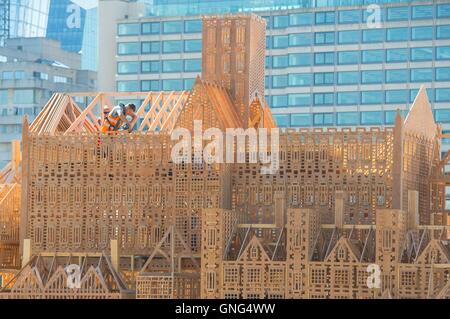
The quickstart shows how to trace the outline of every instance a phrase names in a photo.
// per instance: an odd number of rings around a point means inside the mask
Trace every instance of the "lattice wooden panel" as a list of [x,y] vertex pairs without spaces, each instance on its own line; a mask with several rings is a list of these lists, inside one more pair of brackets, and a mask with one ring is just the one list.
[[13,184],[11,185],[0,185],[0,269],[15,269],[20,267],[19,240],[20,211],[21,187],[19,184]]

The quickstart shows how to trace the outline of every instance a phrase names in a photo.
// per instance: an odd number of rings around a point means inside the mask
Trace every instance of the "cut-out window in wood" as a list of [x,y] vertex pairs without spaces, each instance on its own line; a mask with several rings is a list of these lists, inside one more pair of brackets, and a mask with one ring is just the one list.
[[207,271],[206,276],[207,280],[206,281],[206,289],[209,291],[214,291],[216,288],[216,273],[213,271]]
[[376,187],[376,191],[377,205],[379,206],[383,206],[385,203],[385,185],[377,185]]
[[207,246],[211,247],[215,247],[216,245],[216,229],[213,227],[209,227],[207,231]]
[[326,270],[324,269],[318,268],[320,269],[312,269],[311,274],[311,283],[316,284],[322,284],[326,282]]
[[249,268],[247,271],[247,282],[250,283],[261,283],[261,269],[259,268]]
[[382,232],[382,248],[385,250],[390,250],[392,247],[392,231],[388,229],[383,229]]
[[306,185],[305,188],[305,204],[308,205],[313,205],[314,203],[314,186],[312,185]]
[[237,267],[226,267],[224,270],[224,282],[227,283],[238,283],[239,277],[239,272]]

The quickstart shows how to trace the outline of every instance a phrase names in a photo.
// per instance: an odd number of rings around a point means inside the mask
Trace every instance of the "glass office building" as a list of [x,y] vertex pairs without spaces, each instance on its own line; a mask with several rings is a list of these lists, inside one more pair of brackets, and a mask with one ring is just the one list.
[[201,14],[255,11],[267,20],[266,98],[280,127],[347,126],[392,125],[397,109],[406,110],[411,104],[419,88],[423,84],[427,87],[430,100],[434,109],[436,120],[444,124],[444,129],[450,129],[450,3],[446,1],[365,1],[359,0],[323,1],[282,0],[260,1],[155,0],[147,8],[147,17],[117,21],[117,66],[116,89],[120,91],[175,90],[190,89],[197,74],[201,73]]
[[9,2],[9,19],[8,32],[10,38],[31,37],[46,37],[60,41],[63,49],[72,52],[82,53],[82,68],[90,70],[97,70],[97,46],[98,41],[97,36],[98,24],[98,0],[5,0]]

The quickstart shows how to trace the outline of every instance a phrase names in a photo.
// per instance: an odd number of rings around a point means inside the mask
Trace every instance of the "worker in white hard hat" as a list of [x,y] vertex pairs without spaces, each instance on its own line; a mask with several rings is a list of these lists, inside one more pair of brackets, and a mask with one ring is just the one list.
[[98,124],[101,126],[103,124],[103,119],[104,119],[106,118],[111,111],[110,107],[107,105],[105,105],[103,109],[103,118],[101,117],[98,118]]

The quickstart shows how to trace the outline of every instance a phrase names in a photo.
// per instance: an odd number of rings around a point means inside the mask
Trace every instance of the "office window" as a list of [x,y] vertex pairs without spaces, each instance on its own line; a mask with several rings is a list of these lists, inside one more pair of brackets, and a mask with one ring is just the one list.
[[315,33],[315,44],[334,44],[335,40],[335,33],[333,32],[317,32],[319,33]]
[[352,44],[359,43],[360,41],[360,31],[358,30],[351,30],[347,31],[342,31],[338,32],[338,40],[339,44]]
[[432,19],[433,17],[433,6],[431,5],[425,5],[421,6],[413,6],[412,9],[412,16],[411,14],[412,19]]
[[313,115],[314,121],[314,125],[320,126],[327,125],[333,125],[334,123],[334,114],[332,113],[316,113]]
[[450,58],[450,46],[447,46],[443,47],[437,47],[436,52],[436,59],[439,60],[449,60]]
[[269,30],[271,27],[271,21],[270,16],[262,16],[262,18],[266,21],[266,25]]
[[311,94],[307,93],[299,93],[295,94],[288,94],[288,105],[291,106],[295,107],[296,106],[307,106],[311,105]]
[[285,88],[288,84],[288,76],[286,75],[276,75],[272,76],[272,87],[275,88]]
[[117,65],[118,74],[135,74],[139,73],[139,62],[134,61],[132,62],[118,62]]
[[340,105],[355,105],[359,104],[359,99],[360,93],[358,92],[338,92],[337,95],[337,104]]
[[[411,90],[410,91],[410,102],[413,103],[417,95],[419,90],[417,89],[413,89]],[[433,91],[432,89],[426,89],[426,91],[429,101],[433,101],[434,100],[433,97],[434,96]]]
[[440,67],[435,69],[436,77],[436,81],[450,81],[450,67]]
[[334,24],[335,20],[335,13],[331,11],[327,11],[329,12],[317,12],[315,16],[315,20],[316,24]]
[[202,40],[199,40],[196,39],[192,40],[185,40],[184,43],[184,51],[192,53],[193,52],[201,52],[202,48]]
[[189,79],[184,79],[184,90],[192,90],[194,84],[196,79],[195,78],[191,78]]
[[408,61],[409,54],[408,53],[408,49],[404,48],[396,48],[392,49],[387,49],[386,52],[386,62],[404,62]]
[[272,98],[272,107],[276,108],[277,107],[286,107],[288,104],[288,99],[287,95],[273,95]]
[[294,54],[289,54],[288,58],[289,62],[289,66],[310,66],[312,62],[312,54],[310,53],[292,53]]
[[327,65],[334,64],[334,52],[322,52],[318,53],[315,53],[314,57],[315,61],[315,65]]
[[271,77],[269,76],[265,76],[265,89],[270,89],[271,87]]
[[163,53],[178,53],[182,52],[183,46],[183,41],[179,40],[171,40],[167,41],[163,41]]
[[437,6],[437,17],[439,18],[450,17],[450,4],[441,4]]
[[288,66],[288,56],[286,55],[279,55],[277,56],[273,56],[272,59],[272,67],[275,68],[284,68]]
[[289,86],[310,86],[312,83],[312,75],[309,73],[297,73],[295,74],[289,74],[288,78],[288,82]]
[[358,121],[359,116],[358,112],[340,112],[338,113],[337,114],[337,125],[341,125],[339,126],[346,125],[358,125],[359,119]]
[[186,20],[184,24],[184,29],[185,33],[198,33],[202,32],[202,21],[200,20]]
[[436,109],[435,111],[435,115],[436,121],[443,123],[450,123],[450,109]]
[[433,48],[431,47],[424,47],[422,48],[412,48],[411,51],[411,60],[414,61],[429,61],[433,59]]
[[361,72],[361,82],[364,84],[376,84],[383,83],[384,77],[384,72],[381,70],[366,70]]
[[163,90],[166,91],[179,91],[183,90],[183,80],[181,79],[165,79],[167,80],[162,80]]
[[334,93],[315,93],[314,96],[314,105],[318,106],[325,105],[333,105],[334,103]]
[[341,64],[358,64],[359,62],[359,51],[340,51],[342,52],[338,52],[338,63]]
[[19,104],[31,104],[35,103],[35,99],[34,90],[28,90],[30,89],[22,90],[17,89],[15,90],[14,91],[13,98],[13,102]]
[[151,42],[142,42],[141,49],[142,54],[160,54],[161,42],[157,41],[153,41]]
[[436,38],[439,39],[449,39],[450,37],[450,25],[441,25],[436,27]]
[[160,22],[148,22],[142,24],[142,34],[160,34]]
[[131,23],[133,24],[118,24],[118,35],[120,36],[124,36],[139,35],[140,33],[140,24],[136,23]]
[[183,60],[164,60],[163,62],[162,60],[163,69],[162,67],[163,72],[169,72],[167,73],[174,72],[182,72],[183,70]]
[[275,15],[277,16],[273,16],[273,28],[275,29],[280,28],[284,28],[288,27],[289,23],[289,16],[287,15]]
[[144,80],[142,81],[141,82],[141,87],[142,91],[146,92],[149,91],[160,91],[160,84],[159,80]]
[[154,61],[142,61],[141,64],[141,72],[144,73],[156,73],[160,72],[160,61],[156,61],[158,60]]
[[363,43],[372,43],[383,42],[385,39],[385,29],[367,29],[362,31],[363,37]]
[[140,43],[138,42],[126,42],[124,43],[118,43],[118,55],[135,55],[140,54]]
[[386,70],[386,83],[404,83],[409,81],[409,73],[407,69],[394,69],[392,70]]
[[395,7],[387,8],[387,20],[390,21],[395,21],[408,20],[409,16],[409,8],[408,6],[405,6],[401,7]]
[[409,29],[405,27],[400,27],[402,28],[391,28],[387,29],[387,41],[391,42],[400,41],[407,41],[409,38]]
[[431,68],[418,68],[416,69],[411,69],[411,82],[424,82],[433,81],[433,69]]
[[266,56],[265,59],[265,67],[266,69],[270,69],[272,67],[271,60],[272,62],[271,56]]
[[14,72],[12,71],[3,71],[2,74],[2,79],[5,80],[14,80]]
[[438,88],[437,90],[436,88],[435,101],[438,102],[450,102],[450,88]]
[[421,27],[413,27],[411,30],[411,39],[414,40],[432,40],[433,38],[433,27],[429,26],[423,26]]
[[273,116],[276,122],[279,127],[287,127],[290,125],[289,114],[274,114]]
[[381,111],[368,111],[366,112],[361,112],[361,125],[382,125],[384,121],[384,113]]
[[167,21],[163,22],[163,33],[166,34],[181,33],[183,30],[183,26],[182,21]]
[[294,46],[310,46],[312,43],[312,33],[298,33],[296,34],[290,34],[289,37],[289,46],[293,47]]
[[307,113],[305,114],[300,114],[292,114],[291,117],[291,126],[294,127],[307,127],[311,126],[312,119],[312,115]]
[[344,11],[339,11],[339,18],[338,20],[340,24],[353,23],[360,23],[361,21],[361,11],[359,10],[342,10]]
[[313,20],[313,14],[311,13],[294,13],[289,15],[289,25],[292,26],[307,26],[312,24]]
[[376,90],[372,91],[362,91],[361,94],[361,104],[369,105],[370,104],[382,104],[384,99],[384,92],[379,90]]
[[374,22],[379,21],[381,22],[386,20],[385,17],[385,15],[386,13],[384,8],[379,8],[379,10],[375,11],[374,9],[370,9],[366,8],[368,9],[362,10],[363,16],[363,22],[365,23],[367,22],[372,23],[376,23]]
[[357,71],[350,71],[348,72],[338,72],[338,84],[342,85],[359,84],[359,72]]
[[270,36],[266,36],[266,49],[270,49],[271,47],[271,38]]
[[7,105],[8,103],[8,91],[6,90],[0,90],[0,105]]
[[386,98],[385,100],[387,104],[406,103],[408,102],[408,90],[390,90],[385,92],[387,93],[385,94]]
[[384,61],[384,50],[379,49],[377,50],[363,50],[361,56],[362,63],[367,63],[365,64],[372,63],[383,63]]
[[187,72],[201,72],[202,67],[202,63],[201,59],[188,59],[184,61],[184,71]]
[[23,71],[15,71],[14,74],[14,78],[17,80],[21,79],[25,79],[25,72]]
[[136,92],[140,91],[139,85],[139,81],[117,81],[117,90],[120,92]]
[[325,73],[315,73],[314,76],[314,84],[317,85],[333,85],[334,83],[334,73],[332,72],[327,72]]
[[273,47],[274,49],[279,48],[287,48],[289,44],[289,39],[288,35],[279,35],[277,36],[273,36]]

